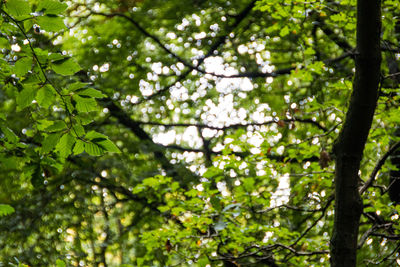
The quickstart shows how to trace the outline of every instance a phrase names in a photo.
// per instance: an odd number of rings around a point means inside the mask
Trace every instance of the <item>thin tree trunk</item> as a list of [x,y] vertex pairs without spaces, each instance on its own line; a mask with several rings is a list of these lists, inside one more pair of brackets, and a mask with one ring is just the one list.
[[358,174],[364,148],[372,122],[378,96],[380,76],[381,55],[380,50],[381,4],[380,0],[357,0],[357,49],[355,58],[356,68],[355,78],[353,84],[353,91],[343,127],[334,149],[336,155],[335,194],[335,212],[334,227],[331,242],[331,266],[336,267],[340,266],[347,267],[356,266],[357,244],[360,217],[362,210],[362,202],[358,190],[359,179]]

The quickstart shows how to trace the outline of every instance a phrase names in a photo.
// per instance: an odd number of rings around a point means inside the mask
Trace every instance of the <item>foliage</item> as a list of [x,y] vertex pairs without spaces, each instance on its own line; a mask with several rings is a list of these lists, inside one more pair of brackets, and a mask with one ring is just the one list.
[[[0,3],[0,171],[1,175],[0,212],[0,260],[1,264],[40,266],[236,266],[243,264],[258,266],[327,266],[329,262],[329,244],[333,223],[333,180],[335,167],[332,149],[341,127],[351,92],[354,72],[356,9],[356,1],[294,1],[290,0],[228,1],[205,1],[117,0],[109,1],[7,0]],[[360,170],[360,179],[365,182],[381,158],[398,139],[395,133],[399,119],[398,68],[400,29],[398,23],[400,3],[386,0],[383,4],[382,47],[383,55],[381,93]],[[376,180],[363,195],[364,211],[361,219],[358,258],[360,265],[376,264],[396,265],[399,231],[397,204],[388,199],[389,171],[397,167],[387,161],[381,168]]]

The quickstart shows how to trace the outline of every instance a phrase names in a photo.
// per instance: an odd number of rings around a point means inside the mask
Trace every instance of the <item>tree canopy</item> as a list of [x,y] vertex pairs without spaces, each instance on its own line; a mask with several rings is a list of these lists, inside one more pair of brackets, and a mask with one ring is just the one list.
[[2,0],[0,6],[0,260],[0,266],[278,266],[399,266],[400,228],[399,222],[400,178],[399,86],[400,32],[400,2],[389,0],[298,1],[294,0],[190,0],[98,0]]

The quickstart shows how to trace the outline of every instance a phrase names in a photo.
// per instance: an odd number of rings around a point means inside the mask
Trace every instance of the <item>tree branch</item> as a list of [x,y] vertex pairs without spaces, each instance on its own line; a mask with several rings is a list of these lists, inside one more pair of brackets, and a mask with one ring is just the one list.
[[315,126],[325,132],[329,130],[326,127],[315,121],[311,119],[293,118],[292,119],[274,120],[269,121],[261,123],[252,122],[240,124],[233,124],[221,127],[208,125],[204,124],[184,123],[166,123],[154,122],[134,121],[139,125],[147,125],[162,126],[167,128],[176,127],[196,127],[201,129],[205,128],[215,130],[225,130],[230,129],[245,128],[249,126],[263,126],[273,124],[277,124],[281,121],[287,123],[294,122],[298,122],[310,124]]
[[374,180],[379,170],[381,169],[385,162],[391,154],[393,154],[400,146],[400,141],[396,143],[381,157],[381,158],[377,163],[372,172],[369,178],[359,190],[360,195],[362,194],[370,187]]

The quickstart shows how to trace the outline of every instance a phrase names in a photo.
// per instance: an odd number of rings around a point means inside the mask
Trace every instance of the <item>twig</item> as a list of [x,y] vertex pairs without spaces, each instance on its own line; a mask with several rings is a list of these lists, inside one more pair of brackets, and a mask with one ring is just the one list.
[[382,157],[378,162],[372,172],[369,178],[359,190],[360,195],[362,194],[370,187],[374,180],[378,172],[382,167],[389,156],[395,152],[400,146],[400,141],[396,143],[382,156]]

